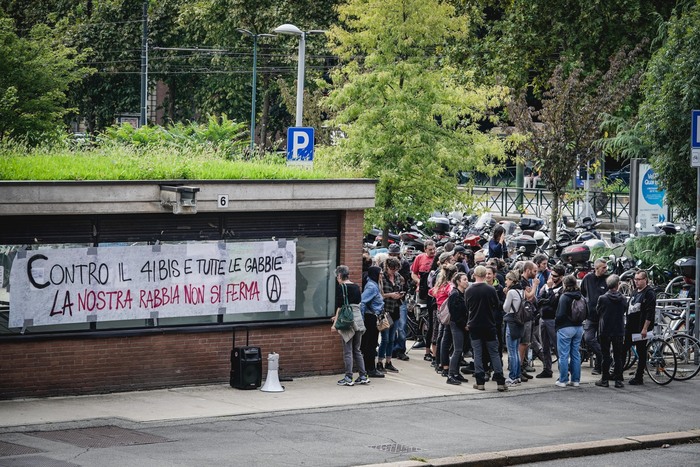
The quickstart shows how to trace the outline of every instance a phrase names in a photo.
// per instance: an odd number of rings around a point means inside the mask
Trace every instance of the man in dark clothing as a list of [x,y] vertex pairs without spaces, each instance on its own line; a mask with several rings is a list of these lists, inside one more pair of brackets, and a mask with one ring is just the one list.
[[618,290],[620,280],[618,275],[612,274],[606,280],[608,291],[599,298],[596,309],[600,325],[599,334],[603,355],[601,380],[595,382],[596,386],[609,387],[610,367],[611,361],[610,350],[612,344],[613,357],[615,366],[614,371],[615,388],[624,388],[623,378],[624,334],[625,328],[624,321],[626,305],[626,299]]
[[[655,318],[656,296],[654,290],[649,286],[647,274],[645,270],[636,271],[634,280],[636,288],[629,302],[627,313],[625,333],[625,352],[627,352],[634,343],[639,358],[635,375],[629,382],[630,385],[643,385],[643,376],[647,362],[647,331],[653,328]],[[640,334],[641,339],[633,342],[632,337],[633,334]]]
[[557,340],[557,336],[554,322],[560,296],[562,292],[562,281],[565,274],[565,270],[564,266],[559,264],[554,266],[551,272],[549,273],[547,282],[541,290],[537,303],[540,314],[540,326],[539,326],[542,348],[543,371],[535,376],[538,378],[550,378],[553,376],[552,367],[552,349],[557,352],[556,344]]
[[474,355],[475,370],[474,375],[476,379],[475,389],[484,390],[485,378],[485,373],[482,358],[482,352],[487,351],[489,355],[494,374],[493,378],[497,383],[499,391],[505,391],[506,389],[500,357],[498,353],[498,344],[496,326],[493,311],[500,304],[495,288],[486,283],[487,269],[483,266],[477,266],[474,271],[475,282],[466,290],[465,297],[468,315],[467,328],[471,338]]
[[592,359],[595,355],[594,367],[592,371],[593,375],[601,374],[601,363],[603,356],[601,350],[601,345],[597,337],[599,325],[598,315],[596,309],[599,297],[606,293],[608,290],[606,283],[607,264],[605,260],[601,259],[597,259],[594,263],[594,270],[588,273],[582,281],[580,287],[582,296],[586,298],[588,309],[588,313],[587,318],[584,322],[584,340]]

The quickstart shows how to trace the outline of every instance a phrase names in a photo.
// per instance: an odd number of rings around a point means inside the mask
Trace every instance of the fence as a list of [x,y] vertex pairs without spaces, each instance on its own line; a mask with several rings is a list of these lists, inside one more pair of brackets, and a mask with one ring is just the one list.
[[[551,214],[553,199],[551,192],[543,189],[519,189],[514,187],[474,186],[472,193],[479,200],[478,204],[494,214],[503,217],[519,216],[526,214],[544,218],[548,218]],[[629,193],[616,193],[608,194],[590,192],[590,207],[597,215],[598,220],[619,224],[628,224],[630,210]],[[577,190],[574,196],[565,196],[560,214],[577,218],[581,211],[586,209],[586,203],[579,200],[585,198],[585,191]]]

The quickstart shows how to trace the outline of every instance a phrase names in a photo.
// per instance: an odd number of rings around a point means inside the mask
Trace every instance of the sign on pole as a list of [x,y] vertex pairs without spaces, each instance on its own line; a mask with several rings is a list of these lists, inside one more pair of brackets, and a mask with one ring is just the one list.
[[700,168],[700,110],[692,110],[691,123],[691,167]]
[[298,165],[312,167],[314,154],[314,128],[310,127],[289,127],[287,135],[287,165]]

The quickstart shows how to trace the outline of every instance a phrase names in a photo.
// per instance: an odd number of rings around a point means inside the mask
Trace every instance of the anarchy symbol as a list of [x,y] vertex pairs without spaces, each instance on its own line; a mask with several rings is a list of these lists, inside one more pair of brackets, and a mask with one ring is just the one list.
[[268,300],[272,303],[278,302],[281,296],[282,287],[281,282],[278,276],[273,274],[274,275],[269,276],[266,283],[266,291]]

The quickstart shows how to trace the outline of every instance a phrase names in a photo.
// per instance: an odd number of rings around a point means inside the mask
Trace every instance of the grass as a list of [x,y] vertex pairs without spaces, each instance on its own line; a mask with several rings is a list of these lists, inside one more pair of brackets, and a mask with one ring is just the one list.
[[0,144],[0,180],[63,180],[68,181],[101,180],[218,179],[242,180],[287,179],[328,179],[357,177],[358,173],[349,170],[340,171],[336,168],[324,167],[323,160],[316,161],[312,170],[287,166],[284,156],[276,154],[246,160],[205,145],[185,148],[165,144],[142,147],[114,144],[88,149],[72,149],[67,147],[31,148],[16,144]]

